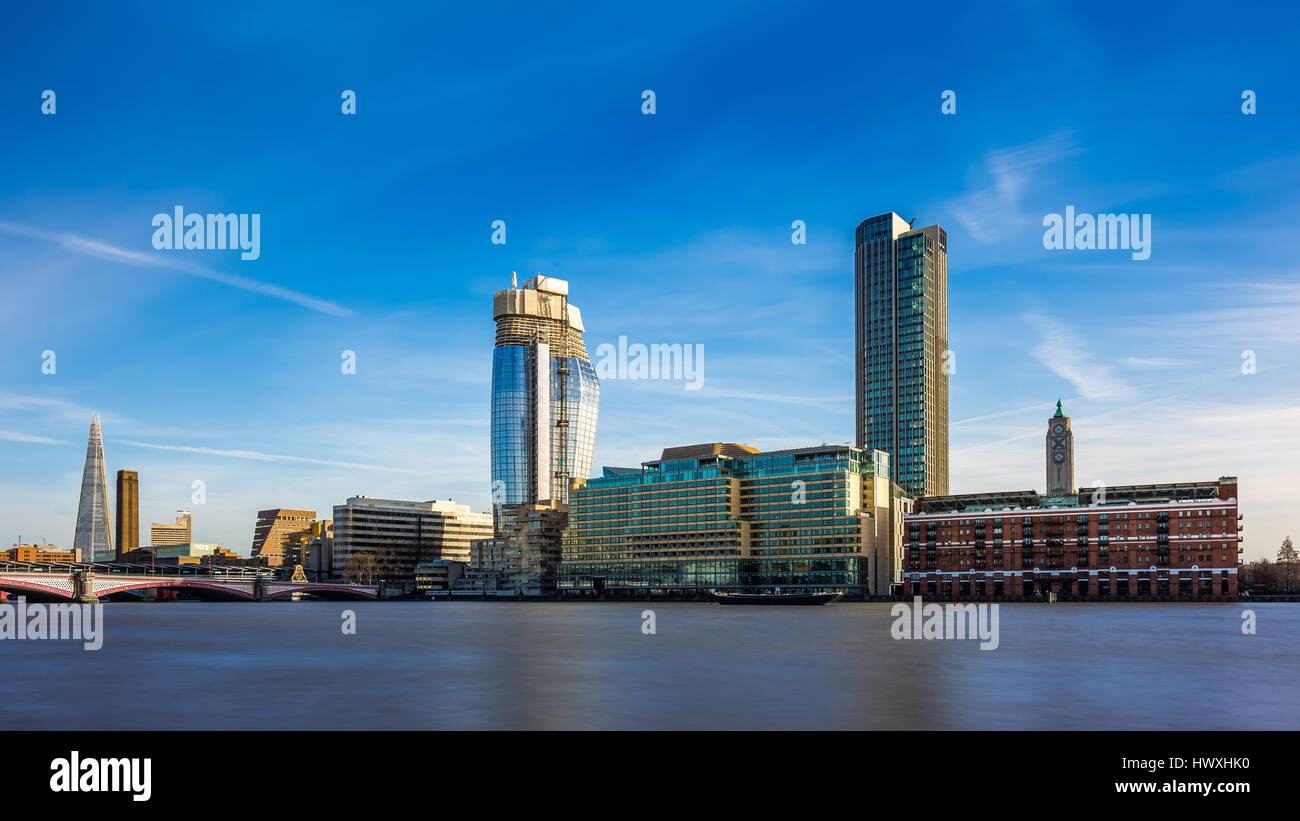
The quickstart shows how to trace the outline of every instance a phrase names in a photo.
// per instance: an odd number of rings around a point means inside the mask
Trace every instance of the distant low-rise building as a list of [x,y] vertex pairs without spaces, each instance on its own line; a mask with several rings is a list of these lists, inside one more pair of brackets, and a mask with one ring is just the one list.
[[150,545],[154,546],[190,544],[192,535],[192,521],[191,512],[187,510],[178,510],[174,524],[156,523],[150,523]]
[[437,560],[417,564],[414,570],[415,588],[417,592],[427,595],[445,594],[450,591],[463,576],[467,563],[451,560]]
[[57,563],[73,563],[78,561],[77,552],[72,550],[60,550],[57,546],[44,544],[42,545],[20,544],[14,546],[6,552],[6,556],[9,561],[38,563],[42,562]]

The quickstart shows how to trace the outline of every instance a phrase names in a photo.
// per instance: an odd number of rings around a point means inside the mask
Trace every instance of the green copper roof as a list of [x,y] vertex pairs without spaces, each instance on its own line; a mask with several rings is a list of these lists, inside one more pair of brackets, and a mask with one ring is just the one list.
[[1061,400],[1058,397],[1058,401],[1056,406],[1056,410],[1053,417],[1064,417]]

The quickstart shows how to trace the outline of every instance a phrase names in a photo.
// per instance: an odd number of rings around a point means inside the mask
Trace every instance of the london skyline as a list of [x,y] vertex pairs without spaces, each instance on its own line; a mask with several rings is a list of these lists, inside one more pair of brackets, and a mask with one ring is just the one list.
[[[511,270],[568,279],[581,297],[589,348],[616,342],[703,344],[710,363],[700,391],[673,382],[604,380],[593,465],[636,465],[683,441],[742,441],[767,449],[853,441],[853,227],[889,209],[949,232],[951,493],[1042,487],[1042,423],[1060,396],[1075,420],[1077,485],[1241,477],[1247,560],[1270,556],[1296,523],[1289,490],[1300,476],[1282,455],[1300,450],[1300,391],[1295,376],[1300,286],[1288,213],[1300,158],[1288,144],[1300,105],[1284,83],[1286,49],[1235,46],[1233,77],[1212,76],[1177,36],[1208,21],[1145,19],[1170,36],[1148,43],[1152,55],[1109,62],[1086,21],[1050,7],[1033,19],[949,16],[954,55],[908,66],[906,87],[878,91],[844,50],[851,38],[813,15],[792,23],[804,73],[773,72],[740,44],[774,23],[712,8],[688,19],[636,21],[601,12],[528,50],[528,11],[495,24],[464,10],[461,23],[505,43],[487,56],[447,39],[428,52],[372,10],[353,18],[349,43],[282,46],[303,68],[292,70],[266,54],[229,71],[207,72],[184,61],[185,44],[140,43],[122,18],[106,23],[118,46],[84,32],[81,57],[55,65],[39,51],[48,22],[15,20],[33,36],[4,55],[0,212],[0,341],[1,539],[71,545],[88,419],[102,413],[107,474],[138,469],[142,523],[192,507],[196,538],[247,553],[257,510],[283,506],[324,511],[356,494],[397,499],[453,498],[478,510],[490,509],[491,296]],[[241,262],[238,252],[153,250],[151,217],[176,209],[261,214],[260,258]],[[1042,219],[1067,210],[1152,214],[1151,257],[1044,249]],[[85,66],[120,48],[150,56],[121,66],[119,76],[156,92],[139,101]],[[565,47],[598,33],[612,45],[596,65],[569,60]],[[986,35],[990,52],[1013,40],[1026,54],[971,61],[979,38],[954,34],[964,25]],[[1062,50],[1031,39],[1065,16],[1078,26]],[[288,21],[263,10],[260,31],[279,39]],[[341,90],[357,89],[356,117],[339,115]],[[40,91],[59,91],[57,115],[41,117]],[[254,39],[213,20],[212,40]],[[1259,94],[1259,114],[1240,112],[1242,89]],[[941,115],[942,90],[957,90],[956,114]],[[201,76],[213,96],[188,97],[182,90]],[[642,89],[656,91],[657,113],[641,114]],[[792,221],[807,224],[807,245],[790,243]],[[507,243],[491,244],[493,220],[507,223]],[[342,352],[355,351],[357,373],[340,373]],[[205,481],[206,503],[191,502],[193,480]],[[1036,65],[1035,77],[1007,70],[1022,59]],[[1254,352],[1257,372],[1242,374],[1243,352]],[[883,50],[903,64],[907,49],[885,42]],[[55,373],[41,372],[45,350],[56,354]],[[530,136],[505,136],[523,116]],[[159,77],[153,61],[184,67]],[[383,30],[385,53],[368,45]]]

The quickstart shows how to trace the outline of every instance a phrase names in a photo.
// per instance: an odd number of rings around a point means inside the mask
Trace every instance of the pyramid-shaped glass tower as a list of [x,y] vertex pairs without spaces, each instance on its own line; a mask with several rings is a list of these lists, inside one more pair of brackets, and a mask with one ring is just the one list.
[[107,491],[107,479],[99,417],[94,415],[91,423],[82,481],[73,548],[80,562],[112,561],[115,557],[112,541]]

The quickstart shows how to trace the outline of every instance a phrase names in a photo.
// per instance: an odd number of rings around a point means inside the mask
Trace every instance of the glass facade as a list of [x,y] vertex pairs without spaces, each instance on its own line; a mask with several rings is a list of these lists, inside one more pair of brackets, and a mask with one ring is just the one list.
[[859,448],[883,450],[893,455],[896,482],[916,496],[945,495],[948,491],[948,466],[947,303],[946,232],[938,226],[915,229],[892,212],[866,220],[858,227],[856,239],[857,398]]
[[570,589],[669,588],[702,590],[725,589],[757,590],[783,586],[865,591],[869,584],[868,552],[875,542],[874,467],[871,454],[844,445],[742,455],[714,452],[688,459],[666,459],[645,463],[639,473],[608,472],[573,491],[560,571],[560,587]]
[[108,506],[107,481],[100,422],[96,415],[91,423],[83,472],[73,545],[79,562],[112,562],[116,557],[110,531],[110,516]]
[[549,500],[568,502],[568,480],[590,476],[599,404],[599,382],[582,339],[584,328],[579,310],[568,302],[568,282],[540,275],[522,285],[498,292],[494,298],[494,317],[497,323],[497,337],[493,360],[491,412],[491,466],[494,514],[503,505],[533,504]]
[[[495,348],[493,360],[491,426],[491,470],[494,489],[494,504],[524,504],[537,501],[538,476],[535,444],[537,435],[536,390],[536,346],[507,345]],[[559,418],[560,391],[558,373],[563,363],[567,363],[567,454],[560,454],[557,430],[551,425],[542,434],[550,437],[551,475],[563,470],[573,477],[585,478],[590,475],[599,406],[599,383],[591,362],[577,357],[550,358],[550,420]]]

